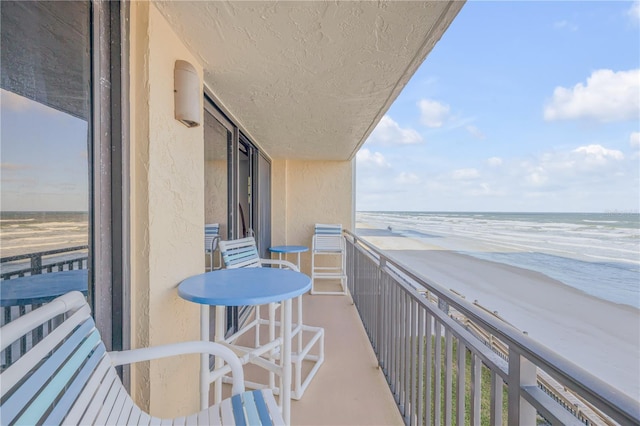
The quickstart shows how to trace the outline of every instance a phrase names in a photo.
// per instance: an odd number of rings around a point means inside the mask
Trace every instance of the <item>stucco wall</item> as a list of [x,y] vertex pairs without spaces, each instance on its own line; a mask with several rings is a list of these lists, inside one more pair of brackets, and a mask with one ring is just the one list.
[[[204,216],[203,126],[189,129],[174,119],[174,62],[179,59],[188,61],[196,67],[202,82],[202,67],[190,53],[155,7],[146,2],[131,2],[131,13],[131,172],[132,334],[132,347],[136,348],[198,339],[199,311],[197,306],[178,298],[176,286],[182,279],[203,271],[202,245]],[[135,367],[132,372],[132,393],[137,403],[157,416],[172,417],[190,413],[198,408],[198,355],[149,362]]]
[[[341,223],[344,229],[353,230],[353,211],[354,207],[353,194],[353,179],[354,167],[352,161],[273,160],[272,164],[272,245],[304,245],[310,247],[315,223]],[[308,252],[301,255],[301,270],[310,275],[311,256]]]

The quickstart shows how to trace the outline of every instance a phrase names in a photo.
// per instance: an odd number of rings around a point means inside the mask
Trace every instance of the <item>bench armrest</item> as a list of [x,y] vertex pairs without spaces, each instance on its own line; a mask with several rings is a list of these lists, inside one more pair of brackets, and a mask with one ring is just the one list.
[[265,259],[261,258],[260,260],[261,264],[266,265],[264,264],[271,265],[280,265],[297,272],[299,272],[299,270],[297,266],[290,262],[285,260],[279,260]]
[[129,364],[167,357],[188,354],[207,354],[215,356],[219,356],[230,366],[233,381],[232,394],[236,395],[244,392],[244,376],[241,362],[234,352],[230,349],[220,344],[212,342],[196,341],[184,342],[130,350],[108,352],[114,366]]

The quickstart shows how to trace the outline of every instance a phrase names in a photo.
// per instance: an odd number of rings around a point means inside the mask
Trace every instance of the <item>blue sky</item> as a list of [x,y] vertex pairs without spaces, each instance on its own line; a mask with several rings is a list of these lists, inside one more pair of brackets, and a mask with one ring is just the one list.
[[0,128],[1,150],[1,211],[88,211],[88,203],[87,122],[7,91],[1,90]]
[[357,156],[356,210],[477,211],[555,211],[582,212],[639,211],[640,203],[640,2],[496,2],[468,1],[459,14],[373,132]]

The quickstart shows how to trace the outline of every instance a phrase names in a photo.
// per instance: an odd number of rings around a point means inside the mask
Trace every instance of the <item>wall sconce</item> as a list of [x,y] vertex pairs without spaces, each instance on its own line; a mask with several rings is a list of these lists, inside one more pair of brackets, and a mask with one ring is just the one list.
[[175,64],[174,79],[175,119],[179,121],[189,128],[196,127],[200,125],[201,110],[200,103],[202,96],[199,83],[199,78],[196,69],[189,62],[181,60],[177,60]]

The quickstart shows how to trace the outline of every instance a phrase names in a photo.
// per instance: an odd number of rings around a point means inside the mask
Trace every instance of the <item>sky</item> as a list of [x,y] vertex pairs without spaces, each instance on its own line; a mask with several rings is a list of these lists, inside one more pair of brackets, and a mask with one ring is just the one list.
[[87,125],[85,121],[5,90],[0,90],[0,125],[1,191],[0,211],[88,211],[88,164]]
[[548,1],[525,2],[503,1],[468,1],[370,136],[356,156],[356,210],[361,211],[491,211],[536,212],[638,212],[640,208],[640,2]]

